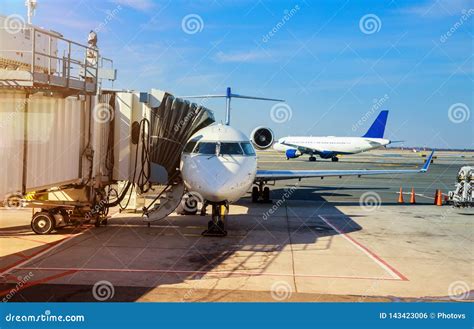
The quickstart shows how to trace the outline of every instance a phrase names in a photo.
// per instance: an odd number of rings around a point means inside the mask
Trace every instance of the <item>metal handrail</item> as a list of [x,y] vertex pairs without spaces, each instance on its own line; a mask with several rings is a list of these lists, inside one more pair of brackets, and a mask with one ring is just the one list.
[[[69,80],[74,80],[84,82],[83,88],[86,89],[87,83],[89,83],[88,78],[94,79],[95,89],[97,89],[97,81],[99,66],[99,55],[98,50],[71,40],[65,38],[54,33],[33,27],[29,27],[32,35],[31,64],[30,72],[33,76],[36,71],[36,65],[37,57],[46,58],[47,64],[47,73],[50,76],[56,73],[61,77],[66,79],[66,87],[70,86]],[[48,53],[38,50],[37,35],[48,37]],[[59,49],[59,42],[65,42],[64,50],[66,53],[61,57],[53,53]],[[94,64],[89,61],[87,56],[91,50],[96,53],[97,59]],[[83,58],[73,57],[73,47],[80,48],[76,50],[79,54],[83,54]],[[71,70],[76,68],[80,73],[77,75],[72,75]],[[62,62],[63,69],[58,68]],[[54,40],[57,46],[53,49]]]
[[28,32],[31,44],[28,49],[23,48],[8,50],[2,49],[2,51],[21,52],[31,55],[28,61],[20,60],[18,65],[21,71],[26,71],[30,73],[28,80],[34,83],[45,83],[52,86],[56,85],[61,88],[69,88],[73,86],[76,89],[83,89],[89,92],[96,92],[100,86],[100,70],[106,67],[113,69],[113,60],[106,58],[100,56],[98,49],[67,39],[53,31],[49,31],[33,26],[28,26],[23,29],[26,37]]

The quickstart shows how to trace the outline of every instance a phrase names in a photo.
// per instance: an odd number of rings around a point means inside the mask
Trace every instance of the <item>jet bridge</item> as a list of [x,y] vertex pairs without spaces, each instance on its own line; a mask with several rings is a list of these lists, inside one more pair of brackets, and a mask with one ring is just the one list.
[[[146,195],[149,202],[145,204],[146,220],[155,220],[167,216],[177,207],[185,190],[178,170],[181,152],[187,140],[195,131],[214,122],[213,113],[204,107],[178,99],[166,92],[154,89],[145,93],[104,89],[104,81],[115,81],[116,71],[111,60],[103,58],[95,45],[84,45],[65,38],[59,33],[27,24],[16,31],[0,30],[0,163],[5,175],[0,175],[0,202],[6,208],[27,207],[33,208],[32,229],[39,234],[46,234],[65,226],[90,221],[98,225],[106,223],[108,209],[125,202],[131,194]],[[123,185],[123,189],[118,190],[117,185]]]

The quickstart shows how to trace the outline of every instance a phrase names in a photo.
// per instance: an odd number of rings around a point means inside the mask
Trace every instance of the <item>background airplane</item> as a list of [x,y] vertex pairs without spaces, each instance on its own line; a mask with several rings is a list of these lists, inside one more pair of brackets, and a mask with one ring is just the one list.
[[[215,95],[193,96],[191,97],[223,97],[227,99],[226,124],[213,124],[198,131],[190,138],[183,150],[180,163],[180,170],[185,186],[191,195],[200,197],[203,204],[202,213],[205,213],[206,205],[212,205],[212,218],[203,234],[210,236],[225,236],[227,233],[225,229],[224,219],[229,210],[229,205],[243,197],[252,186],[252,201],[256,202],[260,199],[270,201],[270,191],[267,184],[277,180],[301,179],[310,177],[351,176],[392,174],[412,174],[427,172],[433,153],[430,155],[421,169],[401,170],[264,170],[257,170],[257,157],[251,141],[245,134],[229,125],[230,119],[230,100],[233,96],[237,98],[260,99],[253,97],[233,94],[228,87],[226,95]],[[252,141],[258,140],[258,148],[270,147],[272,143],[267,133],[269,129],[261,127],[253,132]]]
[[316,161],[315,154],[324,159],[332,159],[332,161],[339,161],[338,155],[351,154],[355,154],[382,147],[383,147],[393,142],[383,138],[388,115],[388,110],[383,110],[377,117],[365,135],[361,137],[338,137],[332,136],[324,137],[302,136],[292,136],[280,138],[273,146],[275,150],[285,153],[287,159],[296,158],[304,154],[310,154],[309,161]]

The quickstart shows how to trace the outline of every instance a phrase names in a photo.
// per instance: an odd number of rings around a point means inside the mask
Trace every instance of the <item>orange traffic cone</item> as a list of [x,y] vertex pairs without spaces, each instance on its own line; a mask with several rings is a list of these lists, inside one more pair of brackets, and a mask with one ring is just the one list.
[[437,203],[438,195],[439,191],[440,190],[436,189],[434,197],[434,200],[433,204],[436,205]]
[[416,204],[415,193],[414,187],[412,187],[410,199],[410,204]]
[[441,206],[443,205],[442,194],[441,190],[438,190],[438,196],[437,194],[436,204],[437,206]]
[[404,203],[403,194],[402,187],[400,187],[399,197],[398,199],[398,203],[402,204]]

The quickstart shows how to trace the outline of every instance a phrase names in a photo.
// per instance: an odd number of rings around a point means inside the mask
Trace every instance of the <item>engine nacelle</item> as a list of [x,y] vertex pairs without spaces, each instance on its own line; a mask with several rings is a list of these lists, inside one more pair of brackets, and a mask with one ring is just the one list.
[[286,153],[286,157],[289,158],[297,158],[303,154],[298,150],[294,149],[289,149],[284,153]]
[[250,138],[252,143],[255,147],[256,148],[261,150],[270,148],[271,147],[274,141],[274,134],[272,130],[268,128],[264,127],[258,127],[252,131]]

